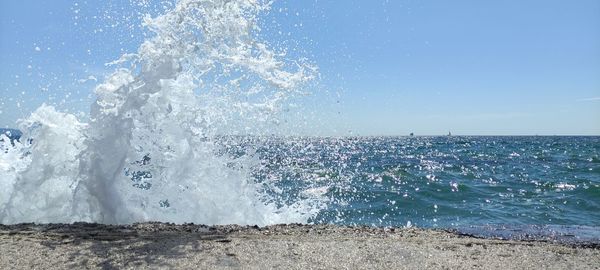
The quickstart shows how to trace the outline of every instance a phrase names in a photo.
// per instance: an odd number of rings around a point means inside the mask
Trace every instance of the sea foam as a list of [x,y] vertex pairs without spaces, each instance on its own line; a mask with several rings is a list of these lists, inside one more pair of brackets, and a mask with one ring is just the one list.
[[325,206],[319,199],[298,199],[284,205],[275,203],[267,189],[253,178],[251,173],[258,160],[250,154],[235,157],[220,149],[219,137],[235,134],[248,134],[271,125],[281,105],[317,75],[317,68],[306,60],[288,60],[282,50],[276,50],[258,38],[260,16],[270,9],[271,2],[258,0],[181,0],[163,14],[155,17],[145,16],[142,24],[154,34],[145,40],[135,53],[126,54],[111,64],[116,66],[116,70],[94,89],[96,100],[91,109],[89,120],[84,123],[74,115],[57,111],[51,106],[43,105],[19,124],[24,136],[13,146],[3,139],[0,157],[0,223],[39,222],[69,222],[82,221],[106,223],[129,223],[141,221],[190,222],[210,224],[267,224],[297,222],[306,222]]

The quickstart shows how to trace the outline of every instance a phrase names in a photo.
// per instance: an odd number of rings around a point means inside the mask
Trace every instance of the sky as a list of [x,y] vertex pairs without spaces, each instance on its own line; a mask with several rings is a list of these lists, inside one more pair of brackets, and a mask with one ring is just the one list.
[[[301,102],[310,113],[315,128],[307,132],[322,135],[439,135],[451,132],[456,135],[600,135],[600,0],[550,0],[507,1],[377,0],[278,0],[262,22],[264,38],[277,46],[289,46],[294,53],[308,57],[319,66],[320,79],[311,96]],[[139,17],[148,12],[156,15],[154,9],[135,8],[135,1],[46,1],[25,0],[21,1],[0,1],[0,127],[13,127],[17,119],[25,117],[43,103],[53,104],[61,110],[85,115],[93,99],[93,89],[111,70],[105,63],[115,60],[123,53],[133,52],[145,38],[139,24]]]

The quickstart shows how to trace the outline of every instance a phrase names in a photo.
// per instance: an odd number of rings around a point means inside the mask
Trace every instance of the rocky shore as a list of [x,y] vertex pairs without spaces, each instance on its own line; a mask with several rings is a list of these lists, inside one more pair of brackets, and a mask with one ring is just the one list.
[[524,241],[493,239],[484,239],[448,231],[411,228],[391,228],[347,227],[328,225],[278,225],[266,227],[238,226],[210,226],[187,224],[143,223],[131,225],[108,225],[84,223],[38,225],[34,224],[0,225],[0,269],[264,269],[600,269],[600,249],[597,245],[560,243],[549,241]]

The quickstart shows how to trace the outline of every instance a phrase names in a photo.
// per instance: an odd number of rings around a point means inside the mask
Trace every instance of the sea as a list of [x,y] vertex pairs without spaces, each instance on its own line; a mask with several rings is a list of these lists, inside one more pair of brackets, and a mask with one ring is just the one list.
[[[413,226],[439,228],[459,228],[471,225],[561,225],[600,226],[600,137],[554,136],[415,136],[393,137],[250,137],[234,136],[215,139],[222,148],[220,155],[242,156],[251,155],[259,160],[249,173],[252,181],[268,187],[264,189],[273,201],[282,206],[303,198],[313,197],[322,203],[323,208],[305,221],[308,223],[327,223],[347,225],[388,226]],[[131,177],[131,187],[151,189],[152,178],[144,173],[137,173],[138,177]],[[13,130],[5,133],[19,134]]]
[[439,136],[435,137],[376,137],[291,139],[277,138],[253,141],[250,145],[259,146],[256,155],[260,156],[261,166],[252,173],[256,179],[276,179],[281,192],[295,194],[314,188],[326,197],[329,205],[309,221],[320,223],[337,223],[353,225],[396,226],[410,224],[428,227],[445,227],[492,224],[582,225],[597,226],[600,221],[600,137],[526,136]]
[[290,60],[285,48],[274,46],[260,34],[260,19],[273,3],[269,1],[239,0],[179,0],[158,15],[144,16],[143,25],[147,31],[137,51],[125,54],[110,65],[115,71],[96,85],[92,92],[95,98],[87,118],[59,110],[50,104],[44,104],[20,121],[17,130],[3,130],[0,136],[0,223],[10,224],[26,222],[49,223],[93,222],[115,224],[154,221],[179,223],[265,225],[288,223],[349,225],[357,226],[439,228],[491,236],[516,235],[558,235],[600,242],[600,137],[554,136],[446,136],[334,137],[301,136],[275,131],[289,104],[305,95],[320,75],[315,63],[304,58]]
[[318,213],[309,219],[308,223],[384,227],[417,227],[449,230],[469,235],[507,239],[542,240],[581,244],[586,243],[597,246],[600,242],[600,137],[549,136],[405,136],[399,137],[295,138],[236,138],[227,142],[231,153],[245,153],[249,147],[260,159],[260,165],[253,172],[253,177],[264,183],[272,183],[277,187],[271,196],[288,203],[284,198],[308,196],[319,194],[327,203]]

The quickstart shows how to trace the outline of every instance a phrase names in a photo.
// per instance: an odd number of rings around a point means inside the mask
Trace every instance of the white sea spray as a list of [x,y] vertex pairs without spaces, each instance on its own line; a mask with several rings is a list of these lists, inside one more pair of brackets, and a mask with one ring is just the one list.
[[89,123],[81,123],[74,115],[58,112],[51,106],[43,105],[28,118],[21,121],[22,139],[13,146],[3,145],[6,150],[0,157],[0,175],[2,179],[0,223],[37,222],[68,222],[83,221],[107,223],[128,223],[140,221],[190,222],[210,224],[267,224],[297,222],[306,222],[324,206],[323,201],[315,198],[297,200],[287,205],[275,204],[252,178],[251,171],[258,161],[252,155],[232,156],[222,152],[216,140],[225,135],[259,133],[273,122],[282,104],[316,76],[317,68],[304,59],[290,61],[283,52],[276,50],[257,38],[259,17],[270,8],[271,2],[258,0],[179,0],[172,9],[157,17],[144,16],[144,24],[154,35],[143,42],[137,52],[127,54],[113,63],[118,68],[95,88],[96,102],[92,105]]

